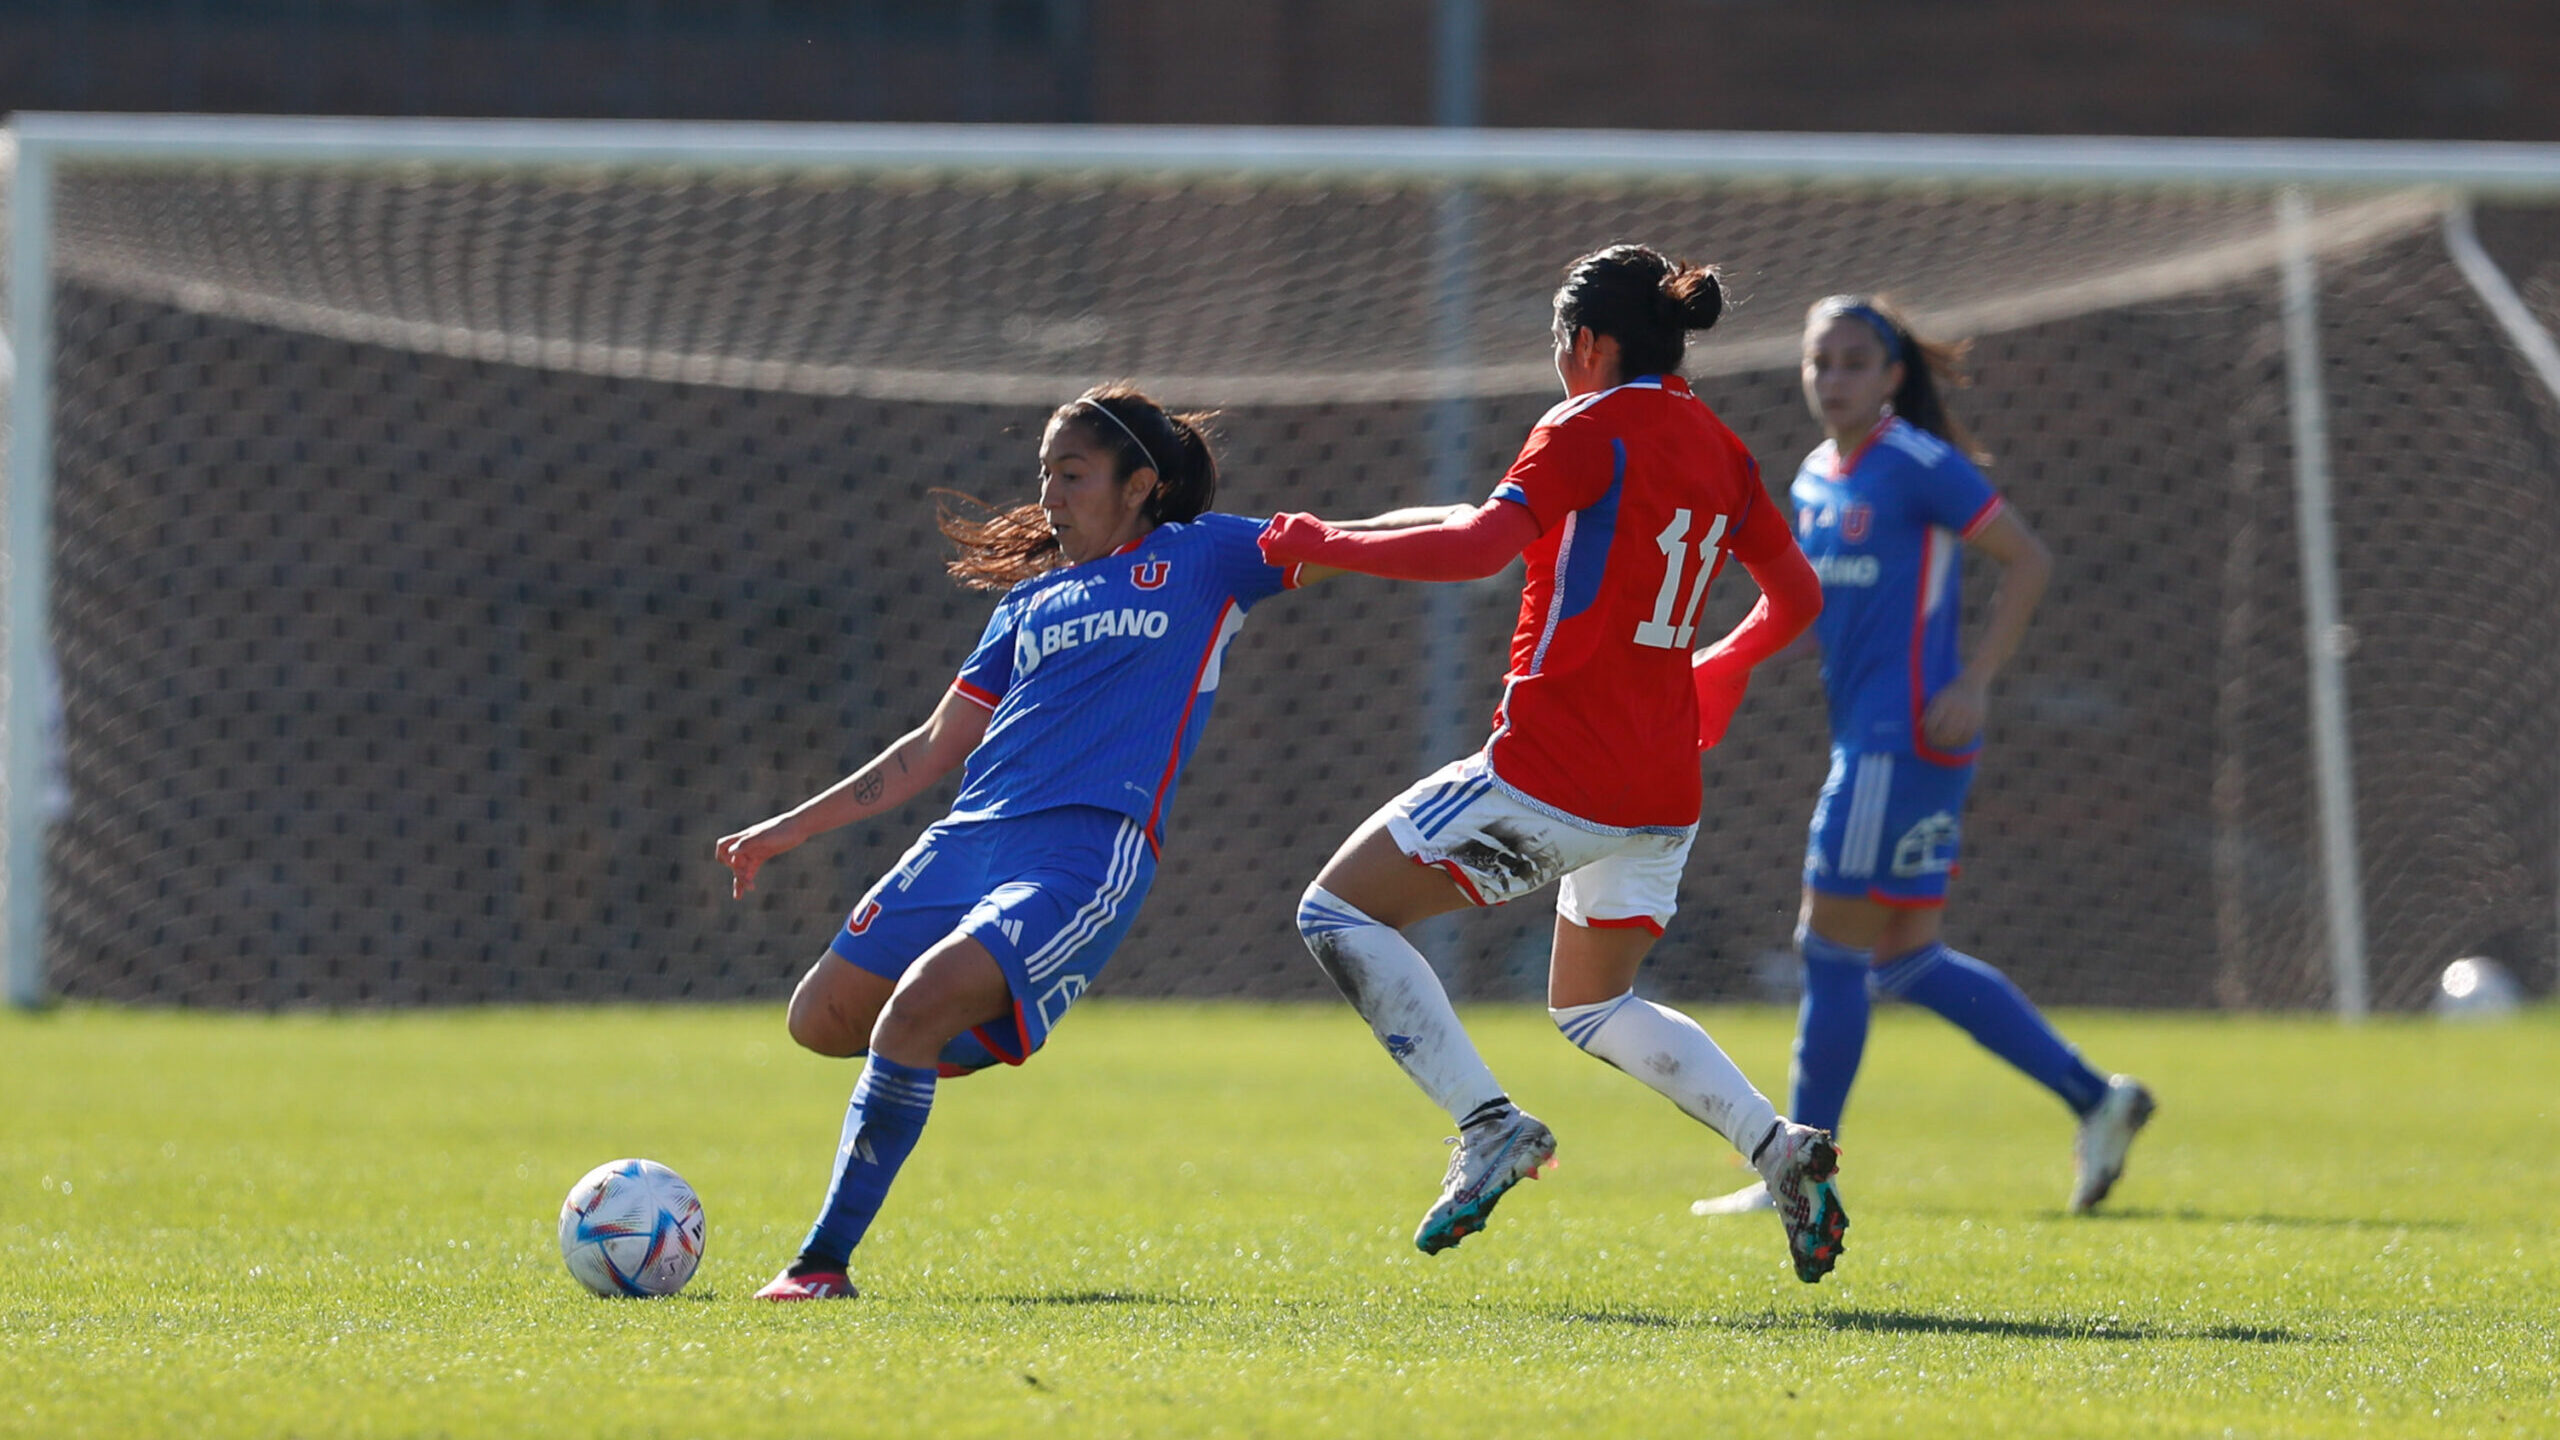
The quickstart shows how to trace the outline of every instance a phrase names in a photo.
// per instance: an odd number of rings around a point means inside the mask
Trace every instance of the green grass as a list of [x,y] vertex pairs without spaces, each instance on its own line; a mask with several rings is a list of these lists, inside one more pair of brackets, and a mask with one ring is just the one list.
[[[0,1434],[46,1435],[1395,1435],[2225,1435],[2510,1435],[2560,1425],[2560,1015],[2485,1026],[2071,1014],[2067,1027],[2097,1059],[2151,1080],[2164,1106],[2107,1214],[2065,1217],[2070,1123],[2061,1108],[1927,1016],[1884,1014],[1847,1128],[1848,1256],[1819,1287],[1793,1280],[1772,1218],[1692,1219],[1687,1202],[1748,1178],[1663,1100],[1566,1046],[1534,1010],[1471,1016],[1496,1070],[1563,1137],[1562,1169],[1512,1195],[1486,1233],[1428,1260],[1407,1239],[1440,1176],[1444,1128],[1343,1010],[1093,1003],[1033,1067],[945,1084],[930,1130],[857,1263],[859,1302],[778,1308],[748,1298],[793,1249],[819,1196],[852,1068],[790,1049],[775,1008],[515,1011],[275,1018],[74,1010],[0,1019]],[[553,1242],[558,1199],[587,1167],[629,1153],[674,1164],[706,1197],[709,1258],[684,1295],[657,1303],[594,1300],[568,1280]],[[1789,1015],[1744,1009],[1702,1016],[1764,1087],[1783,1084]]]

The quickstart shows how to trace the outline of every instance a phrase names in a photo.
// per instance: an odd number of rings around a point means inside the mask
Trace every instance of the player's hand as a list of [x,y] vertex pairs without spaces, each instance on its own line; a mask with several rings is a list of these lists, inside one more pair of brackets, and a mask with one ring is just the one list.
[[721,838],[715,845],[715,855],[733,874],[733,898],[741,898],[754,887],[755,876],[766,861],[795,847],[801,840],[789,833],[786,817],[776,816],[742,831]]
[[1284,512],[1273,516],[1259,536],[1259,545],[1266,561],[1273,564],[1287,564],[1311,559],[1326,530],[1326,522],[1311,514],[1303,512]]
[[1728,661],[1711,651],[1693,661],[1693,679],[1698,699],[1698,746],[1702,752],[1719,743],[1745,696],[1751,673],[1750,667]]
[[1987,692],[1982,682],[1960,676],[1931,698],[1923,714],[1923,733],[1929,743],[1943,750],[1957,750],[1971,744],[1982,732],[1987,716]]

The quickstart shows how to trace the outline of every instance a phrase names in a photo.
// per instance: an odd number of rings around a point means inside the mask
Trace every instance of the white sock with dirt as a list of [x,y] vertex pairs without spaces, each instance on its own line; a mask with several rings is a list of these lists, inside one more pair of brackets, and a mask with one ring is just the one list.
[[1631,991],[1612,1000],[1548,1011],[1560,1030],[1577,1045],[1663,1094],[1684,1112],[1715,1130],[1746,1156],[1766,1138],[1777,1118],[1772,1102],[1756,1089],[1703,1029],[1687,1015],[1636,997]]
[[1439,979],[1421,953],[1399,933],[1316,885],[1308,888],[1296,917],[1302,939],[1324,970],[1369,1025],[1382,1046],[1413,1081],[1460,1125],[1497,1116],[1509,1107],[1504,1093],[1458,1020]]

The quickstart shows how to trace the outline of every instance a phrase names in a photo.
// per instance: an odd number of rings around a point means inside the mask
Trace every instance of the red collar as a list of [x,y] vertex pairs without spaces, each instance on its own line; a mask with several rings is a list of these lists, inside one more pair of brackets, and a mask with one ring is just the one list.
[[1883,416],[1856,449],[1844,461],[1838,457],[1836,444],[1832,478],[1837,482],[1852,473],[1865,456],[1892,426],[1898,417],[1888,414]]

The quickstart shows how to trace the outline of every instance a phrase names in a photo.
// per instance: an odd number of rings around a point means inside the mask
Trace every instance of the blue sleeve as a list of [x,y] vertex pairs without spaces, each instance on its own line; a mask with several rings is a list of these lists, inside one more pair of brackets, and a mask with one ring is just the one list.
[[1293,567],[1270,564],[1263,556],[1258,542],[1267,521],[1214,512],[1201,515],[1192,523],[1203,536],[1221,585],[1246,609],[1283,589],[1291,588]]
[[1943,527],[1960,535],[1969,534],[1999,506],[2000,495],[1969,459],[1949,447],[1946,454],[1934,464],[1914,466],[1915,492],[1921,514],[1927,524]]
[[992,711],[1008,691],[1014,660],[1019,609],[1009,596],[996,606],[979,641],[961,666],[953,687]]

